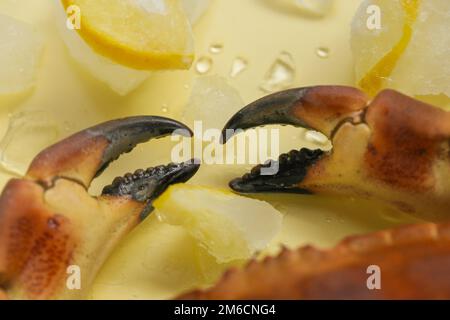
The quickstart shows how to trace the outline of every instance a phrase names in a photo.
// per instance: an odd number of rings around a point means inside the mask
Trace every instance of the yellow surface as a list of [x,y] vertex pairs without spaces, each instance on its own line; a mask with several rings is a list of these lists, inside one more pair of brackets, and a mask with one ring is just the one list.
[[[309,18],[287,10],[280,0],[216,0],[194,30],[197,56],[210,55],[214,62],[211,73],[228,77],[233,59],[238,56],[245,57],[249,62],[249,68],[234,79],[229,79],[230,84],[239,90],[246,103],[264,95],[258,87],[271,64],[282,51],[288,51],[293,56],[297,70],[295,86],[323,84],[354,84],[353,69],[349,41],[351,20],[360,0],[336,1],[332,13],[323,19]],[[20,96],[0,99],[0,136],[6,131],[8,114],[30,110],[43,110],[66,125],[65,135],[107,119],[140,114],[155,114],[180,118],[183,106],[189,96],[191,83],[196,75],[194,70],[155,74],[140,89],[125,97],[119,97],[79,68],[70,58],[57,33],[50,0],[0,0],[0,12],[32,23],[43,33],[46,46],[36,91]],[[194,264],[192,256],[197,253],[195,243],[182,229],[160,223],[153,215],[141,225],[121,244],[102,270],[90,295],[91,298],[169,298],[185,290],[206,284],[198,268],[215,268],[206,255],[202,264]],[[271,245],[268,252],[276,252],[280,243],[293,247],[308,243],[328,247],[347,235],[385,228],[400,223],[412,221],[380,205],[354,199],[330,198],[293,195],[262,195],[258,198],[268,201],[285,214],[282,234]],[[140,146],[113,164],[93,185],[92,192],[96,193],[116,176],[140,167],[170,162],[170,143],[165,139]],[[204,166],[191,183],[224,187],[231,178],[241,175],[247,169],[240,166]],[[310,145],[301,139],[302,130],[283,127],[283,151]],[[315,56],[316,47],[330,47],[330,58],[324,59]],[[208,49],[212,43],[223,43],[224,51],[217,55],[209,54]],[[4,184],[10,176],[0,172],[0,185]],[[168,113],[162,111],[167,105]],[[290,139],[294,135],[301,138]]]

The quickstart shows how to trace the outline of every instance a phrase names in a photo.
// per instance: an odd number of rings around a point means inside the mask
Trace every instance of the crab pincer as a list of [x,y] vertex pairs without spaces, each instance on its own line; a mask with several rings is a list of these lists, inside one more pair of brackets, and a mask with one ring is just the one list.
[[319,86],[287,90],[263,98],[245,107],[229,120],[223,132],[224,142],[232,136],[228,133],[269,124],[288,124],[318,131],[329,137],[333,147],[331,151],[311,150],[304,148],[281,155],[278,161],[279,171],[272,175],[261,175],[261,168],[272,164],[256,166],[251,173],[232,181],[229,186],[236,191],[244,193],[261,192],[286,192],[316,194],[330,194],[368,198],[386,202],[407,213],[432,221],[448,220],[450,209],[450,159],[449,155],[450,121],[450,113],[414,99],[393,90],[383,90],[371,101],[359,89],[342,86]]
[[[172,134],[191,136],[192,132],[185,125],[170,119],[153,116],[140,116],[110,121],[79,132],[46,149],[36,156],[23,179],[13,179],[8,182],[0,198],[0,291],[9,298],[50,299],[83,298],[101,266],[117,243],[153,210],[152,203],[170,184],[185,182],[195,174],[199,167],[194,161],[140,170],[115,179],[110,186],[105,187],[101,195],[95,198],[88,193],[90,182],[123,153],[131,151],[137,144]],[[74,288],[67,286],[68,273],[72,266],[79,270],[81,285]]]

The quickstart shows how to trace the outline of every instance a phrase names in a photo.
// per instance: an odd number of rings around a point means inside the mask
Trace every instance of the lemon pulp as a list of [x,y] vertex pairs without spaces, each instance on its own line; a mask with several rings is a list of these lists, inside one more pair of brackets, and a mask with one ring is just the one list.
[[396,66],[398,61],[408,46],[411,40],[413,32],[413,26],[417,18],[419,6],[420,6],[420,0],[403,0],[400,2],[405,13],[405,17],[402,36],[392,49],[359,81],[358,85],[368,93],[371,95],[375,95],[381,89],[386,78],[388,78]]
[[136,0],[98,0],[94,1],[86,0],[61,0],[66,9],[76,5],[81,15],[80,20],[80,27],[77,31],[84,40],[98,53],[122,65],[136,69],[156,70],[167,69],[186,69],[191,66],[194,54],[193,39],[191,28],[182,6],[178,0],[160,0],[158,6],[149,6],[154,1]]
[[266,202],[252,199],[237,195],[225,190],[216,189],[208,187],[179,184],[171,187],[153,204],[158,211],[158,215],[162,221],[172,225],[182,226],[220,263],[247,259],[257,251],[263,250],[272,239],[277,235],[281,228],[282,216],[279,212]]

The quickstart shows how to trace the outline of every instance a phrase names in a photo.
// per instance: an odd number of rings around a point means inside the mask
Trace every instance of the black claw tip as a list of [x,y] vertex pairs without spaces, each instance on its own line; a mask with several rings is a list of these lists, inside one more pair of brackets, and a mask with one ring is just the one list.
[[[231,181],[228,185],[235,191],[241,193],[279,192],[292,193],[310,194],[311,192],[300,186],[302,181],[306,175],[309,168],[317,162],[324,155],[324,151],[319,149],[315,150],[311,150],[304,148],[299,151],[293,150],[287,154],[282,154],[277,161],[268,161],[263,165],[259,165],[253,168],[250,173],[245,174],[242,178],[238,178]],[[276,171],[272,174],[261,173],[263,169],[270,169],[271,168]]]
[[199,170],[199,164],[194,163],[194,159],[186,162],[178,164],[170,164],[166,166],[160,166],[153,168],[149,168],[145,170],[139,169],[133,174],[128,173],[123,177],[117,177],[111,184],[103,188],[102,195],[119,196],[128,196],[137,201],[150,203],[165,191],[171,184],[186,182]]

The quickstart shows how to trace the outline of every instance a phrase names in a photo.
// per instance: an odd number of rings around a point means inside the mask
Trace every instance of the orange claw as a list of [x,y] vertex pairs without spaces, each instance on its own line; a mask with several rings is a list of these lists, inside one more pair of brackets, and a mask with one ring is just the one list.
[[303,127],[320,131],[332,141],[333,149],[329,151],[303,149],[299,151],[295,150],[280,156],[278,163],[279,171],[273,175],[261,175],[261,165],[253,169],[252,173],[232,181],[230,185],[235,191],[244,193],[261,192],[280,192],[326,194],[361,197],[384,201],[406,212],[431,221],[448,220],[450,209],[450,155],[449,150],[450,128],[450,113],[419,101],[392,90],[383,90],[371,101],[360,91],[354,88],[339,86],[320,86],[304,88],[292,89],[267,96],[247,106],[230,119],[224,130],[224,136],[231,130],[248,129],[256,126],[280,123]]
[[[168,135],[174,132],[190,135],[190,130],[181,123],[166,118],[145,116],[127,118],[108,122],[82,131],[42,151],[33,161],[25,177],[9,181],[0,196],[0,298],[23,299],[69,299],[84,297],[101,266],[117,243],[152,211],[152,203],[171,183],[184,182],[191,178],[198,169],[198,165],[191,161],[181,164],[171,164],[137,171],[122,178],[117,178],[111,185],[104,188],[101,196],[93,197],[88,192],[91,181],[122,153],[131,151],[136,144]],[[72,267],[78,267],[79,284],[74,287],[66,286]]]
[[[214,287],[206,290],[199,290],[180,296],[179,299],[209,299],[213,300],[232,299],[450,299],[450,224],[422,224],[403,227],[393,230],[348,238],[331,250],[320,250],[309,246],[293,251],[285,249],[278,257],[266,259],[260,262],[252,261],[243,270],[235,269],[228,271]],[[374,288],[371,279],[373,265],[379,270],[379,287]]]

